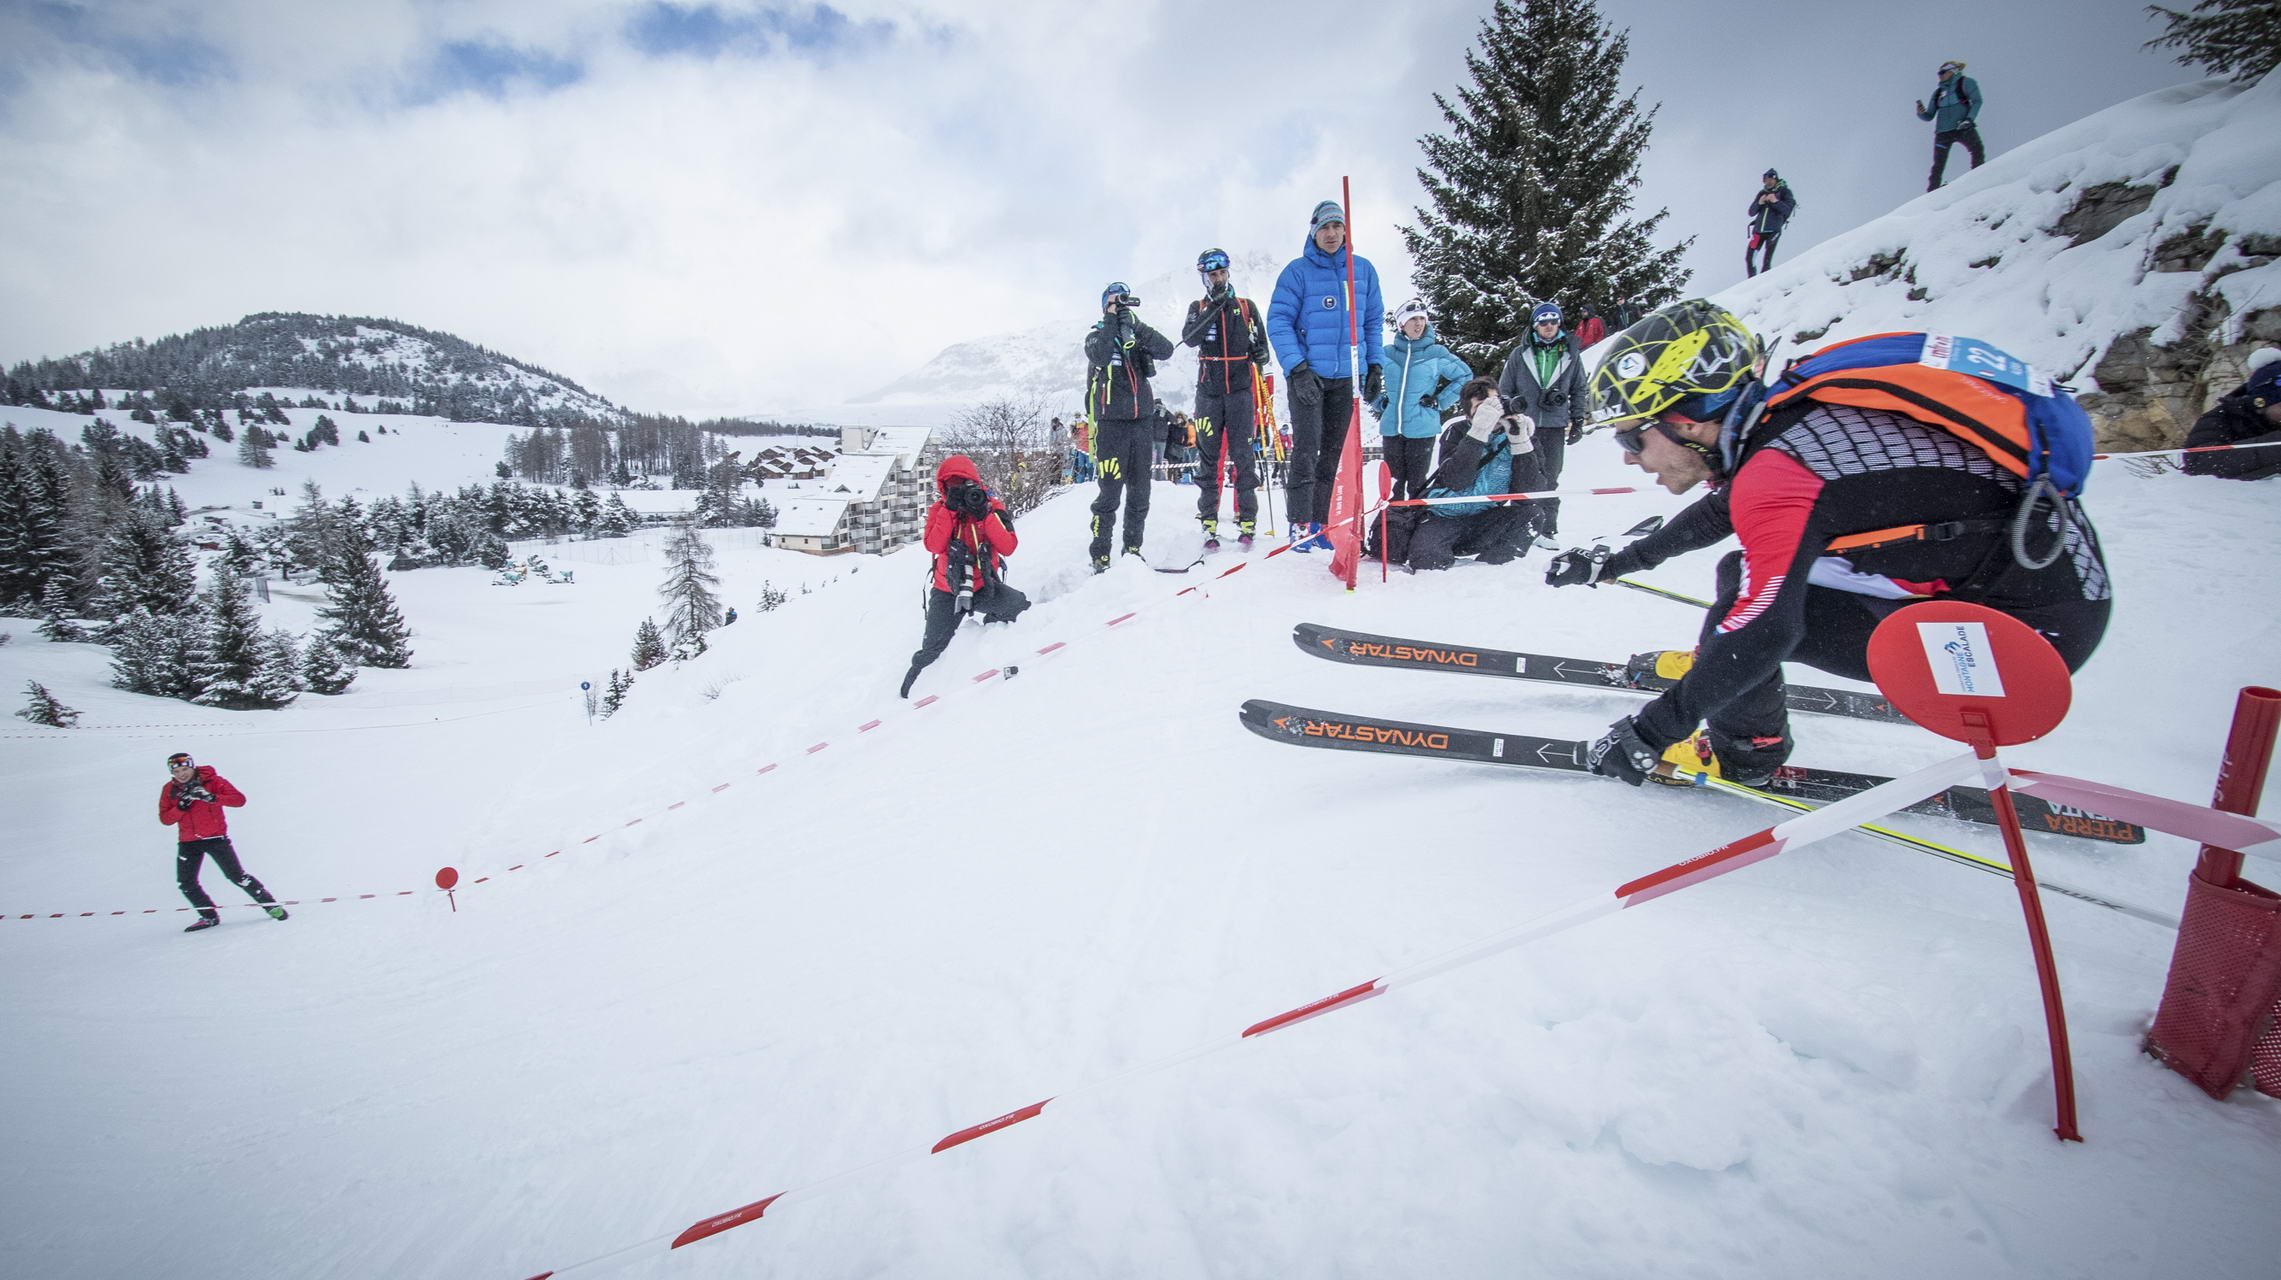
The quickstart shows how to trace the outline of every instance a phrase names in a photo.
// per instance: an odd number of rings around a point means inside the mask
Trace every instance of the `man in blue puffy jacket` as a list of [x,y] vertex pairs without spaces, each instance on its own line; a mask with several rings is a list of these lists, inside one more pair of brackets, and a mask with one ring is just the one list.
[[1973,170],[1984,162],[1984,147],[1975,124],[1984,100],[1976,81],[1964,75],[1964,62],[1951,60],[1941,64],[1930,109],[1922,99],[1915,104],[1918,119],[1935,122],[1935,150],[1927,188],[1928,192],[1941,187],[1949,151],[1954,143],[1961,142],[1966,146]]
[[[1292,546],[1297,550],[1330,549],[1322,534],[1348,423],[1354,408],[1352,377],[1358,372],[1350,342],[1350,315],[1356,316],[1364,374],[1363,400],[1375,400],[1383,389],[1380,320],[1384,312],[1376,269],[1348,249],[1346,217],[1340,205],[1327,199],[1316,206],[1303,254],[1285,267],[1277,281],[1268,311],[1268,334],[1289,389],[1292,440],[1286,489]],[[1348,271],[1351,258],[1354,297],[1348,298]]]

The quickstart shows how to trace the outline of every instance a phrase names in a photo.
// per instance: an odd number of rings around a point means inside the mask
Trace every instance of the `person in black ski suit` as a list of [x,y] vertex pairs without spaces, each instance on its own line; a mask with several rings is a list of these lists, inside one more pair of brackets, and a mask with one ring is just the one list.
[[[1638,785],[1666,752],[1706,723],[1708,746],[1722,776],[1753,786],[1770,779],[1792,752],[1781,664],[1789,660],[1857,680],[1868,680],[1867,644],[1877,624],[1910,601],[1932,597],[1982,604],[2014,616],[2044,635],[2073,671],[2095,651],[2108,622],[2112,591],[2095,532],[2080,511],[2063,529],[2057,555],[2041,569],[2016,562],[2008,530],[2026,487],[2020,478],[1956,435],[1895,412],[1800,398],[1763,416],[1740,439],[1725,439],[1727,411],[1751,388],[1762,353],[1741,321],[1707,302],[1690,301],[1653,313],[1621,338],[1594,377],[1594,392],[1630,422],[1613,433],[1627,458],[1676,495],[1708,482],[1713,490],[1664,527],[1618,551],[1572,549],[1554,558],[1545,579],[1552,586],[1591,585],[1739,535],[1743,547],[1718,564],[1718,590],[1691,670],[1643,711],[1615,722],[1587,755],[1592,769]],[[1659,367],[1658,354],[1705,336],[1684,375]]]
[[1151,382],[1158,361],[1172,356],[1173,342],[1139,319],[1134,310],[1141,300],[1118,281],[1105,287],[1101,299],[1103,317],[1088,333],[1083,344],[1089,365],[1087,407],[1094,424],[1099,493],[1092,506],[1091,564],[1097,572],[1108,567],[1111,534],[1115,531],[1120,497],[1124,504],[1122,546],[1124,554],[1139,555],[1150,501],[1154,443],[1162,439]]
[[1750,232],[1745,255],[1746,277],[1770,269],[1776,245],[1795,207],[1795,197],[1786,181],[1771,167],[1762,174],[1762,189],[1754,193],[1747,210]]
[[2184,444],[2189,448],[2234,444],[2270,444],[2276,447],[2183,455],[2183,469],[2192,474],[2251,480],[2281,475],[2281,349],[2265,348],[2251,356],[2249,377],[2242,387],[2224,397],[2196,421]]
[[1255,381],[1272,354],[1263,318],[1254,301],[1236,296],[1231,280],[1228,254],[1214,247],[1200,255],[1197,264],[1206,295],[1188,307],[1180,341],[1199,350],[1198,377],[1193,423],[1197,450],[1198,517],[1208,543],[1216,542],[1221,486],[1232,487],[1239,540],[1248,548],[1254,536],[1258,502]]
[[[1548,300],[1533,309],[1531,330],[1509,356],[1497,384],[1506,414],[1530,419],[1536,429],[1533,447],[1515,461],[1512,492],[1526,492],[1556,489],[1564,466],[1565,446],[1579,440],[1592,406],[1575,337],[1562,329],[1562,308]],[[1515,526],[1515,549],[1524,555],[1534,538],[1551,550],[1555,545],[1560,507],[1558,498],[1526,503],[1521,521]]]

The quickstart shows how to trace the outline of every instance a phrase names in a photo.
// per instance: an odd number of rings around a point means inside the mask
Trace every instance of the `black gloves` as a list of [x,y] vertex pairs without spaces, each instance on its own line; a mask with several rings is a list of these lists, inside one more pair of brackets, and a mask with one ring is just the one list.
[[1612,724],[1607,732],[1587,749],[1586,764],[1591,771],[1638,786],[1657,770],[1662,752],[1642,738],[1633,717],[1625,717]]
[[1548,586],[1586,585],[1596,587],[1604,573],[1611,554],[1606,546],[1596,546],[1590,549],[1572,548],[1557,555],[1550,561],[1544,578]]
[[1374,363],[1368,367],[1363,383],[1363,395],[1365,400],[1375,402],[1382,396],[1384,388],[1383,367]]
[[1289,392],[1293,404],[1313,409],[1320,406],[1322,399],[1322,386],[1321,379],[1304,360],[1295,368],[1288,371]]
[[1419,397],[1417,402],[1420,407],[1429,410],[1437,410],[1438,406],[1437,397],[1431,392],[1427,392]]
[[1583,425],[1576,423],[1570,423],[1566,433],[1566,443],[1571,446],[1579,444],[1584,433]]
[[178,809],[185,812],[189,810],[193,802],[214,802],[214,796],[201,782],[186,783],[175,786],[175,800]]

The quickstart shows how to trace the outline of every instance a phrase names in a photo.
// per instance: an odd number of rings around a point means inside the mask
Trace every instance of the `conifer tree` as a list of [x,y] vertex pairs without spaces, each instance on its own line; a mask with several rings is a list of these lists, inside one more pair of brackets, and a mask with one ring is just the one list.
[[39,608],[42,621],[38,629],[40,635],[51,642],[66,643],[84,643],[91,638],[72,616],[75,612],[63,582],[59,578],[49,582],[41,598]]
[[190,640],[200,620],[192,615],[156,617],[140,607],[114,622],[105,635],[112,652],[112,685],[123,690],[165,697],[188,698],[194,693],[189,670]]
[[396,669],[408,666],[412,653],[409,628],[397,607],[381,569],[362,530],[345,525],[335,529],[331,553],[320,567],[320,579],[327,588],[328,604],[319,611],[339,645],[358,665]]
[[98,586],[92,608],[97,617],[114,618],[140,606],[155,614],[178,614],[191,609],[196,587],[196,568],[187,548],[173,536],[161,520],[143,509],[128,509],[112,521],[104,542]]
[[54,435],[43,431],[24,438],[10,426],[0,438],[0,604],[26,606],[42,599],[50,582],[61,580],[70,587],[80,544],[76,541],[72,516],[74,489]]
[[237,451],[238,461],[243,465],[257,469],[266,469],[274,467],[276,461],[269,455],[274,442],[271,436],[259,426],[248,424],[240,439]]
[[696,651],[703,652],[705,632],[720,626],[722,613],[718,597],[719,577],[713,572],[716,556],[694,522],[681,524],[665,547],[668,575],[658,592],[666,607],[667,627],[676,650],[693,644]]
[[268,652],[258,615],[243,584],[227,574],[216,576],[202,595],[202,627],[191,661],[191,681],[199,690],[191,700],[200,704],[232,709],[249,709],[271,705],[263,701],[266,684],[261,673]]
[[2197,66],[2244,83],[2260,79],[2281,64],[2281,4],[2271,0],[2200,0],[2189,13],[2158,5],[2147,5],[2147,12],[2165,19],[2166,33],[2146,43],[2145,48],[2173,47],[2181,51],[2174,56],[2180,65]]
[[260,660],[253,679],[253,692],[260,706],[281,707],[295,700],[303,687],[301,671],[302,663],[299,645],[292,633],[277,627],[263,636],[260,643]]
[[82,713],[62,705],[45,686],[36,681],[27,681],[25,689],[29,699],[27,706],[15,713],[19,717],[36,724],[62,728],[72,728]]
[[658,628],[652,620],[644,618],[638,627],[633,650],[630,659],[633,670],[637,672],[649,670],[666,660],[666,648]]
[[632,678],[613,667],[604,695],[600,703],[601,714],[604,719],[609,718],[622,706],[624,699],[632,684]]
[[1435,95],[1450,132],[1420,138],[1427,166],[1417,171],[1434,209],[1417,209],[1418,226],[1400,228],[1416,267],[1413,278],[1433,310],[1443,340],[1472,367],[1493,376],[1527,329],[1529,313],[1538,302],[1555,301],[1573,315],[1583,303],[1606,305],[1631,298],[1651,307],[1676,298],[1688,275],[1676,265],[1692,240],[1659,251],[1651,241],[1667,210],[1639,219],[1628,218],[1656,108],[1642,109],[1619,85],[1629,39],[1603,22],[1593,0],[1496,0],[1464,62],[1473,84],[1456,89],[1456,101]]
[[356,669],[330,633],[319,631],[311,636],[303,651],[301,663],[301,682],[309,692],[328,696],[342,693],[355,681]]

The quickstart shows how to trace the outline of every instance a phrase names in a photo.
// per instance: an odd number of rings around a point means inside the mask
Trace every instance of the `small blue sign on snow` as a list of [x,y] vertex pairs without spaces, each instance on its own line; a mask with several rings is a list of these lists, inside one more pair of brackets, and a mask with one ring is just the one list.
[[590,691],[591,686],[590,682],[585,681],[581,681],[580,685],[581,691]]

